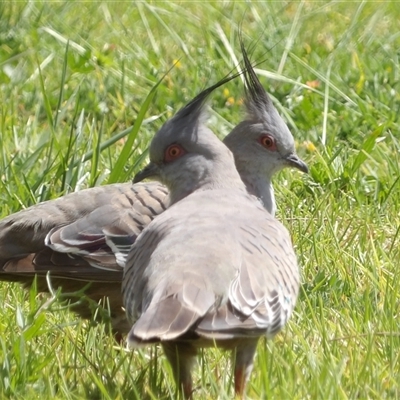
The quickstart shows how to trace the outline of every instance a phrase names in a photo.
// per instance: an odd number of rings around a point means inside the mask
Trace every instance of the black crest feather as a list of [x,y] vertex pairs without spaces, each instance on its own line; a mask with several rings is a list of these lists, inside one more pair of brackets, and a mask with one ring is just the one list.
[[264,88],[260,82],[254,70],[251,62],[249,58],[243,42],[242,36],[239,34],[240,47],[241,49],[244,67],[243,72],[245,80],[245,105],[249,113],[253,116],[260,116],[260,112],[262,114],[272,106],[271,100]]
[[190,115],[191,117],[196,118],[202,113],[204,105],[209,96],[214,90],[228,82],[244,74],[246,72],[243,70],[235,73],[234,74],[230,73],[219,81],[211,86],[205,89],[187,104],[178,111],[174,118],[175,119],[182,119]]

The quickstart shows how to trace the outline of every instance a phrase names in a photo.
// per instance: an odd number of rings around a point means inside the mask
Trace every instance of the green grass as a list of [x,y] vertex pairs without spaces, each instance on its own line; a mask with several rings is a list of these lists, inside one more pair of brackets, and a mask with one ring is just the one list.
[[[258,67],[260,78],[295,135],[299,153],[312,168],[309,177],[293,171],[283,171],[275,181],[279,217],[291,232],[302,269],[302,289],[295,314],[285,330],[272,342],[261,342],[248,392],[249,399],[400,399],[400,280],[398,270],[400,255],[400,187],[399,90],[400,9],[397,2],[139,2],[17,1],[0,3],[0,177],[1,217],[25,207],[82,188],[130,179],[143,163],[148,142],[163,122],[203,88],[223,77],[235,66],[232,53],[240,60],[237,30],[240,25],[253,60],[267,60]],[[131,353],[115,343],[105,326],[80,320],[59,300],[23,291],[17,284],[0,285],[0,397],[16,399],[160,399],[175,398],[170,369],[158,348]],[[196,399],[231,398],[233,392],[228,355],[212,350],[203,353],[195,375]],[[212,99],[211,126],[222,138],[241,118],[242,82],[237,80],[216,92]],[[179,63],[160,81],[177,59]]]

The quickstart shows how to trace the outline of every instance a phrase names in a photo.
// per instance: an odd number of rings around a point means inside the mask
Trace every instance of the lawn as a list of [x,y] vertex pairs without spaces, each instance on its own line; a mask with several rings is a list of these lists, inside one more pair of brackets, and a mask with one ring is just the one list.
[[[400,118],[400,8],[396,2],[291,1],[116,2],[42,1],[4,1],[0,5],[0,135],[0,217],[4,217],[30,205],[88,187],[130,180],[145,162],[147,144],[159,127],[192,97],[233,70],[240,59],[239,28],[252,60],[259,63],[256,72],[296,139],[298,153],[310,165],[310,175],[285,170],[275,178],[278,217],[290,230],[302,270],[302,289],[295,313],[284,331],[271,342],[261,341],[247,394],[252,399],[400,399],[400,280],[398,270],[400,255]],[[57,291],[50,297],[23,290],[18,284],[2,283],[0,289],[0,397],[14,399],[160,399],[176,398],[171,371],[159,347],[132,352],[116,342],[105,325],[77,319]],[[234,395],[228,355],[214,349],[202,353],[195,375],[195,399],[229,399]],[[222,138],[242,119],[243,84],[239,78],[215,92],[210,102],[210,126]]]

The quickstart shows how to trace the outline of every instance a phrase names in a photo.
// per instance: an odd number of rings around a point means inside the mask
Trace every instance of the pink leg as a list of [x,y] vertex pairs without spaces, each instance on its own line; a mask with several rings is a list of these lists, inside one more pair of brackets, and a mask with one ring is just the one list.
[[190,399],[192,396],[192,384],[191,371],[197,352],[195,348],[188,344],[184,343],[164,342],[162,345],[164,352],[171,365],[178,390],[182,392],[185,399]]
[[257,346],[258,338],[254,339],[243,340],[240,345],[236,348],[235,365],[234,373],[235,387],[235,394],[238,398],[242,399],[244,398],[246,385],[251,373],[253,366],[253,361]]

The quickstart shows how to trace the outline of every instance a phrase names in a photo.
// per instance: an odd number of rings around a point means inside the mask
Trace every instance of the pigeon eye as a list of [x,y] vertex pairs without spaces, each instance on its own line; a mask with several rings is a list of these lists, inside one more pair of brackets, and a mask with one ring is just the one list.
[[185,151],[180,145],[176,144],[172,144],[166,149],[164,157],[164,161],[166,162],[170,162],[180,157],[186,153]]
[[275,140],[272,136],[264,134],[259,137],[259,140],[258,140],[261,145],[267,149],[273,151],[277,149]]

